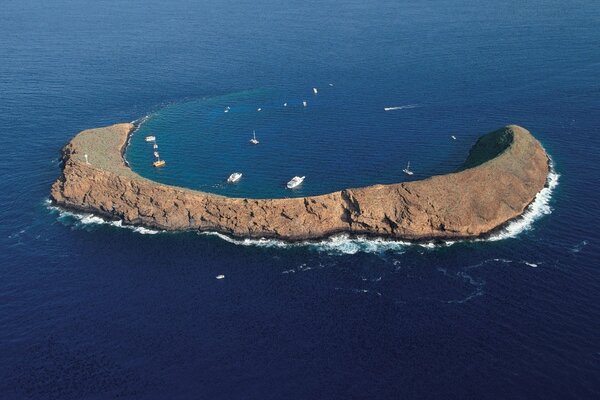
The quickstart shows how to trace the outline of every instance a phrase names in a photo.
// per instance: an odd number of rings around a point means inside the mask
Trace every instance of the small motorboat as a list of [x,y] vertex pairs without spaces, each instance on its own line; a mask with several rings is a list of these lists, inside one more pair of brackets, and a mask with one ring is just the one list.
[[154,142],[156,141],[156,137],[151,135],[152,136],[146,136],[145,139],[146,142]]
[[458,139],[455,137],[457,136],[452,135],[451,138],[454,140]]
[[230,111],[230,107],[228,105],[226,108],[225,106],[224,112],[227,113]]
[[318,94],[318,92],[317,88],[312,87],[314,88],[312,89],[314,94],[316,94],[314,95]]
[[157,159],[158,158],[160,157],[158,152],[156,151],[154,151],[154,155]]
[[258,113],[259,112],[262,111],[262,108],[257,108]]
[[156,149],[154,150],[158,149],[158,145],[156,143],[153,145],[153,149]]
[[225,275],[224,275],[220,274],[222,275],[218,275],[217,274],[216,279],[220,280],[225,278]]
[[288,104],[286,101],[283,105],[285,107],[287,107],[287,103]]
[[305,176],[300,177],[298,176],[294,176],[287,184],[287,188],[289,189],[293,189],[297,187],[301,184],[302,184],[305,178]]
[[250,138],[250,143],[255,145],[259,144],[259,142],[256,138],[256,135],[254,130],[253,132],[253,136],[251,140]]
[[329,83],[329,86],[332,87],[335,85],[333,83]]
[[406,168],[404,169],[403,170],[404,173],[408,175],[413,175],[413,171],[410,170],[410,162],[408,162]]
[[157,159],[159,160],[157,160],[153,162],[153,166],[159,168],[157,167],[161,167],[165,166],[166,162],[163,160]]
[[308,102],[304,101],[302,103],[304,107],[307,107],[307,103]]
[[234,172],[228,177],[227,182],[230,183],[234,183],[238,182],[241,178],[242,177],[242,173],[238,172]]

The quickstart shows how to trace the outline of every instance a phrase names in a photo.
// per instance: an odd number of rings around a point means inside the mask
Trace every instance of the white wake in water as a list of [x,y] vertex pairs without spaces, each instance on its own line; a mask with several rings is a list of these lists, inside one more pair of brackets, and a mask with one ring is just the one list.
[[[416,243],[406,241],[377,238],[355,237],[345,234],[336,235],[320,241],[287,242],[275,239],[239,239],[215,232],[200,232],[201,236],[215,236],[235,245],[288,249],[293,248],[306,248],[335,255],[339,254],[374,253],[381,253],[388,252],[403,253],[407,248],[416,246],[431,250],[452,245],[458,241],[443,241]],[[560,175],[554,171],[552,162],[546,185],[536,196],[534,200],[522,215],[509,223],[499,231],[486,238],[464,241],[496,241],[515,237],[524,232],[532,229],[533,223],[543,216],[552,213],[550,202],[554,190],[558,184]],[[110,221],[91,214],[85,214],[68,211],[52,205],[47,199],[47,208],[59,214],[58,219],[63,222],[72,223],[77,227],[82,227],[94,225],[109,225],[114,227],[128,229],[141,234],[155,234],[165,232],[137,226],[125,225],[120,221]]]
[[419,107],[419,105],[417,104],[410,104],[408,105],[396,106],[388,107],[384,107],[384,111],[392,111],[406,109],[410,109]]

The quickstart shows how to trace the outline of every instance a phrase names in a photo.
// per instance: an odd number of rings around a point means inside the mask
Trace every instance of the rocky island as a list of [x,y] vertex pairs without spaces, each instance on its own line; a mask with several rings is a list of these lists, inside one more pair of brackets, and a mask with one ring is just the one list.
[[549,159],[540,143],[524,128],[511,125],[485,135],[476,142],[463,166],[456,172],[411,182],[363,187],[303,198],[259,199],[231,198],[158,183],[140,176],[130,169],[123,156],[134,124],[125,123],[82,131],[62,150],[63,172],[51,189],[52,202],[65,208],[94,213],[112,219],[122,220],[124,224],[138,225],[166,230],[214,231],[237,237],[276,238],[287,240],[317,239],[338,233],[345,233],[418,240],[471,238],[488,234],[520,215],[545,185],[549,171]]

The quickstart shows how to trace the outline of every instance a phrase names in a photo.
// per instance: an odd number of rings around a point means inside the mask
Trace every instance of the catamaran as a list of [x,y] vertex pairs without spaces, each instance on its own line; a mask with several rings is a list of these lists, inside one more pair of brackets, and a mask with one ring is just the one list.
[[255,145],[259,144],[259,142],[256,138],[255,130],[253,130],[253,137],[254,138],[250,139],[250,143]]
[[410,162],[408,162],[406,168],[404,169],[403,170],[404,173],[408,175],[413,175],[413,171],[410,170]]
[[227,182],[230,183],[234,183],[238,182],[241,178],[242,177],[242,173],[238,172],[234,172],[228,177]]
[[290,189],[292,189],[298,187],[304,181],[305,177],[306,176],[298,177],[300,176],[296,176],[290,180],[287,184],[287,188]]
[[156,141],[156,137],[151,135],[152,136],[146,136],[145,139],[146,142],[154,142]]

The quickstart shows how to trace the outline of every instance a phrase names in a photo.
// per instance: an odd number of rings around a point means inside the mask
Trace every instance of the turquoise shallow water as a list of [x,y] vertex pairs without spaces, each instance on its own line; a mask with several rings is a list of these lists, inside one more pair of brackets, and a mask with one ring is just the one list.
[[[475,133],[454,131],[447,129],[435,131],[431,124],[418,124],[439,107],[434,104],[386,104],[380,99],[361,98],[368,88],[346,87],[343,82],[318,84],[318,94],[314,94],[311,86],[296,90],[259,89],[171,104],[144,117],[132,138],[125,156],[132,168],[143,176],[164,183],[236,197],[294,197],[327,193],[345,188],[380,183],[393,183],[451,171],[457,168],[474,141]],[[152,167],[154,146],[143,139],[148,135],[156,135],[161,157],[167,161],[166,167],[159,169]],[[286,189],[286,182],[296,175],[307,178],[295,191]],[[227,177],[235,171],[243,173],[242,179],[235,185],[226,184]],[[407,176],[401,171],[411,159],[415,176]],[[249,144],[253,129],[257,134],[259,145]],[[400,109],[386,112],[383,107],[399,105]]]

